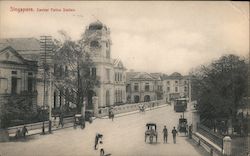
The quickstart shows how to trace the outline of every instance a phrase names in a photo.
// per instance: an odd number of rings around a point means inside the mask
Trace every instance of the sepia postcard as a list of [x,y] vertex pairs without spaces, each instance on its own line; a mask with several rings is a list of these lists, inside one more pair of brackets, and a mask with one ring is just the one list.
[[0,1],[0,156],[212,156],[250,156],[250,75],[249,2],[239,1]]

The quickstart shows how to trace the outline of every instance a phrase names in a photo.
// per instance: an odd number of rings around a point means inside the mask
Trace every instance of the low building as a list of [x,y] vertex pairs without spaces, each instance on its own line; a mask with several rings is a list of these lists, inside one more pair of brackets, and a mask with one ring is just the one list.
[[36,78],[38,70],[37,61],[31,61],[24,58],[12,47],[11,46],[7,46],[0,51],[0,104],[2,104],[6,102],[10,99],[16,102],[17,103],[25,103],[29,105],[33,108],[31,109],[36,112],[37,106],[37,97]]
[[130,103],[135,103],[152,101],[157,100],[157,91],[161,91],[161,80],[159,77],[155,77],[152,75],[148,73],[144,72],[127,72],[126,90],[127,94],[127,101]]

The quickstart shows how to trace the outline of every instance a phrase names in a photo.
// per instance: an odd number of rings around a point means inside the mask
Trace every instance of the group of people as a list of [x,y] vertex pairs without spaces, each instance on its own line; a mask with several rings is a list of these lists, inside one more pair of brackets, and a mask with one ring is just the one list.
[[26,126],[22,126],[24,127],[21,129],[17,129],[15,136],[16,139],[20,139],[18,138],[23,137],[25,140],[26,138],[26,133],[28,133],[28,128],[27,130]]
[[[168,130],[166,126],[164,126],[163,131],[163,139],[164,143],[167,143],[168,137]],[[178,133],[175,127],[174,126],[171,132],[173,137],[173,141],[175,145],[176,143],[176,136]]]

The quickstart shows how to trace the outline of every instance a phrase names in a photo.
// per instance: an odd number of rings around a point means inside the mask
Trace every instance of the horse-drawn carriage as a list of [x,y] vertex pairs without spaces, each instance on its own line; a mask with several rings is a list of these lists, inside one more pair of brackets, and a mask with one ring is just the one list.
[[184,133],[187,134],[188,132],[188,128],[187,119],[185,118],[181,118],[180,117],[178,126],[178,130],[180,133]]
[[145,132],[145,141],[146,143],[148,136],[149,138],[150,143],[154,142],[153,141],[154,136],[156,139],[155,139],[157,143],[158,134],[157,131],[157,127],[155,123],[148,123],[146,124],[147,130]]

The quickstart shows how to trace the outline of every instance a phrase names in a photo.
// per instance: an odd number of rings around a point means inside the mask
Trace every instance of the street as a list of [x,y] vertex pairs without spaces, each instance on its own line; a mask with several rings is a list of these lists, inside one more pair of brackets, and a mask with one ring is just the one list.
[[[152,156],[156,155],[167,156],[197,156],[204,155],[204,152],[195,145],[183,134],[178,134],[177,139],[177,144],[173,144],[173,140],[171,132],[173,126],[177,126],[178,119],[182,113],[175,113],[172,106],[167,105],[163,107],[145,112],[146,113],[137,113],[119,117],[115,117],[113,122],[109,119],[97,119],[91,124],[87,123],[85,128],[83,131],[79,126],[77,129],[69,128],[53,132],[53,134],[44,136],[40,135],[31,136],[27,141],[0,143],[0,156],[16,156],[20,155],[31,156],[44,156],[42,155],[51,156],[68,156],[72,155],[77,156],[99,156],[99,150],[94,150],[94,143],[95,135],[97,132],[104,135],[103,142],[105,153],[110,153],[114,156]],[[146,128],[146,123],[153,122],[157,124],[158,138],[158,142],[151,144],[144,142],[144,135]],[[162,131],[165,124],[168,129],[168,143],[163,145],[163,136]]]

